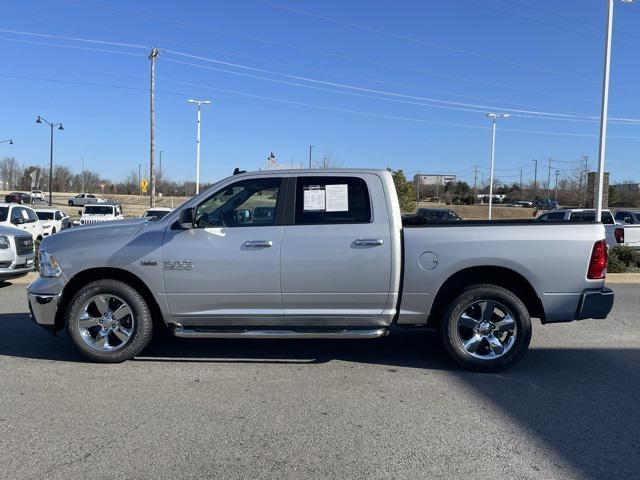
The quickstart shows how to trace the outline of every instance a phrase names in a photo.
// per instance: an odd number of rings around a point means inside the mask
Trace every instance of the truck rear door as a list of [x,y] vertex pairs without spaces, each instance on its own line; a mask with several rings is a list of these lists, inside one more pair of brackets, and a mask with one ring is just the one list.
[[392,246],[389,221],[382,183],[379,177],[373,174],[350,174],[342,173],[318,175],[311,172],[291,179],[295,184],[287,206],[288,218],[284,226],[281,257],[282,298],[285,322],[300,325],[380,325],[390,323],[393,316],[386,309],[390,288],[392,264]]

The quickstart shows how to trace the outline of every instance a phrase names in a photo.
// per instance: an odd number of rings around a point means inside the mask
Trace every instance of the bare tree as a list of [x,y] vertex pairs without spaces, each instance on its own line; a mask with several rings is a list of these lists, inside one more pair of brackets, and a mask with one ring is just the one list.
[[315,160],[313,166],[316,168],[332,169],[333,168],[340,168],[343,166],[343,162],[338,161],[337,157],[333,155],[333,153],[328,151],[323,154],[323,158],[320,160]]

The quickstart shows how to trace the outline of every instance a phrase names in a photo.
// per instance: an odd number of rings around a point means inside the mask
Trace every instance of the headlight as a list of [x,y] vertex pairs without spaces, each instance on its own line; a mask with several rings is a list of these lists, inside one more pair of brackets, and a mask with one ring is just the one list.
[[9,243],[9,239],[7,236],[1,235],[0,236],[0,249],[8,249],[10,245]]
[[46,277],[58,277],[62,272],[62,271],[56,259],[50,254],[44,251],[40,250],[40,272],[41,276]]

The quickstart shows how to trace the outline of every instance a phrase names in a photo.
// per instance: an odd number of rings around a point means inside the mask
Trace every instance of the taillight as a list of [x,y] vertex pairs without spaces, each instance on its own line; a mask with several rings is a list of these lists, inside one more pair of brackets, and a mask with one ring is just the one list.
[[618,227],[614,229],[614,235],[617,242],[618,243],[624,243],[624,228],[622,227]]
[[587,279],[604,279],[606,276],[607,261],[608,257],[607,246],[605,240],[599,240],[594,245],[592,252],[587,275]]

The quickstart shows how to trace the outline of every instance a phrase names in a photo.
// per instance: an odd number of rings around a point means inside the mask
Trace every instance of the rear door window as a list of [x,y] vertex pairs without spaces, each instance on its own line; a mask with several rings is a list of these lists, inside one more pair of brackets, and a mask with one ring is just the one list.
[[298,177],[296,184],[295,219],[295,224],[299,225],[322,224],[335,224],[368,223],[372,222],[370,198],[368,189],[364,179],[355,177],[327,176],[319,177]]

